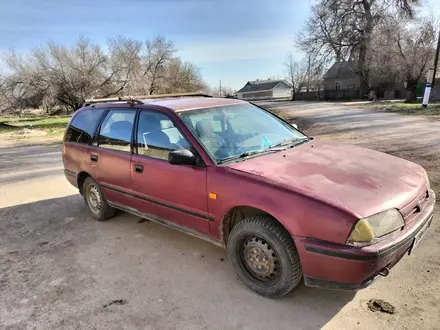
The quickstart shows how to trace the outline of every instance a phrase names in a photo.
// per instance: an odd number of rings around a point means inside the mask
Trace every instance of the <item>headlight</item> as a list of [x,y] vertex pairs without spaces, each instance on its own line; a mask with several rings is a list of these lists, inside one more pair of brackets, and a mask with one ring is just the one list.
[[424,171],[426,180],[427,191],[428,190],[429,192],[430,188],[430,183],[428,175],[426,171]]
[[404,225],[403,217],[397,209],[391,209],[372,216],[359,220],[354,227],[348,239],[347,238],[347,243],[355,243],[353,242],[365,243],[372,242],[397,230],[401,230]]

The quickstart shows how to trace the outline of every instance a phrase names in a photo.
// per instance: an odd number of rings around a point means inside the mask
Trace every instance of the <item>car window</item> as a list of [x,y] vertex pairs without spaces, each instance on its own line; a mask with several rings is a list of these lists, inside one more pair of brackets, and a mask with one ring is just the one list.
[[179,130],[170,119],[169,117],[164,114],[148,111],[142,111],[139,116],[138,131],[137,138],[138,154],[164,159],[168,159],[168,155],[170,151],[182,149],[189,149],[190,145]]
[[242,104],[230,105],[184,111],[179,114],[183,121],[212,157],[218,161],[223,161],[230,158],[251,153],[263,153],[277,146],[292,145],[304,141],[308,138],[288,124],[264,110],[252,104],[244,103]]
[[194,127],[197,125],[197,122],[209,121],[211,124],[213,132],[217,133],[221,133],[223,131],[221,122],[218,120],[213,120],[214,113],[206,112],[202,112],[197,116],[196,121]]
[[136,112],[133,110],[110,110],[101,125],[101,127],[98,142],[98,146],[104,148],[129,152],[131,151],[130,146],[133,127],[134,120]]
[[65,137],[65,141],[74,142],[85,144],[91,143],[95,131],[99,121],[106,109],[92,109],[88,110],[85,110],[79,113],[73,118],[71,123],[67,130]]

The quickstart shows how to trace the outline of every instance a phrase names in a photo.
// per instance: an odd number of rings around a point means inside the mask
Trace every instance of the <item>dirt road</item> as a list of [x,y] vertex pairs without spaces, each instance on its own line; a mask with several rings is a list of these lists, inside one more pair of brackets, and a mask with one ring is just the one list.
[[[437,329],[440,322],[440,228],[438,210],[432,228],[413,255],[405,258],[395,267],[387,278],[382,278],[365,290],[357,292],[337,292],[308,288],[302,285],[281,300],[270,300],[255,295],[239,283],[227,261],[225,251],[206,242],[124,213],[107,222],[95,222],[88,216],[81,196],[63,178],[59,147],[43,146],[14,148],[0,144],[0,328],[13,329],[318,329],[372,329],[381,328],[404,329]],[[434,188],[439,196],[440,122],[431,122],[415,117],[406,117],[384,113],[373,113],[336,105],[304,103],[276,103],[277,111],[287,118],[294,118],[311,135],[357,144],[399,155],[419,163],[428,169]],[[383,299],[397,307],[394,315],[370,312],[366,305],[370,298]]]

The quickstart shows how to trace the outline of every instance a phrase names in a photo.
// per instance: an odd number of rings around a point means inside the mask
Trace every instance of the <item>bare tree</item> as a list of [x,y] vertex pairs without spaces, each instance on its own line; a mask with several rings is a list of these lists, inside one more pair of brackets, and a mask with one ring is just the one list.
[[371,46],[374,29],[390,14],[392,10],[396,10],[400,15],[409,18],[413,18],[415,7],[421,2],[418,0],[319,0],[312,6],[312,14],[303,30],[296,38],[296,42],[301,49],[321,62],[322,66],[328,65],[330,60],[343,61],[351,59],[357,60],[358,66],[357,72],[361,80],[360,93],[364,96],[368,91],[370,77],[368,54]]
[[413,101],[417,99],[416,92],[418,83],[425,77],[429,67],[429,65],[434,57],[434,53],[436,38],[436,30],[432,21],[423,21],[414,26],[407,24],[394,35],[397,45],[398,53],[395,55],[399,56],[400,64],[406,83],[407,94],[406,101]]
[[184,62],[179,58],[173,58],[164,69],[164,78],[162,83],[157,89],[158,92],[166,94],[171,93],[180,93],[187,92],[200,91],[206,89],[206,85],[202,79],[199,70],[196,66],[189,62]]
[[296,99],[295,98],[295,94],[301,91],[302,88],[306,85],[307,79],[308,69],[307,65],[304,61],[296,61],[291,53],[287,54],[287,59],[285,63],[286,71],[286,78],[288,82],[292,85],[292,100]]
[[6,56],[6,62],[12,73],[8,78],[10,94],[16,99],[23,100],[30,97],[37,97],[49,104],[58,103],[74,111],[83,105],[85,99],[96,96],[105,97],[115,95],[123,89],[128,79],[120,79],[124,73],[126,77],[130,69],[127,65],[110,61],[110,56],[103,51],[100,46],[92,43],[87,38],[81,38],[70,48],[50,42],[45,46],[35,49],[26,57],[11,53]]
[[267,76],[267,80],[279,80],[281,79],[279,75],[274,74],[272,75]]
[[147,90],[146,89],[147,94],[154,94],[157,90],[160,84],[165,78],[165,68],[168,63],[172,60],[177,50],[174,44],[174,42],[167,40],[162,36],[157,36],[151,41],[146,41],[146,45],[147,53],[143,60],[143,76],[147,79],[148,83]]
[[31,58],[26,58],[19,54],[14,52],[10,52],[5,61],[9,74],[3,76],[1,92],[3,97],[4,102],[6,102],[5,108],[21,108],[32,107],[40,104],[44,96],[47,91],[47,87],[43,85],[44,83],[44,74],[36,66],[35,61]]
[[296,42],[300,49],[312,57],[319,58],[322,64],[333,60],[340,61],[348,60],[354,48],[357,44],[356,40],[352,40],[352,32],[348,27],[349,24],[347,15],[345,15],[345,9],[338,1],[332,0],[322,0],[313,4],[311,10],[312,14],[306,22],[304,29],[296,36]]
[[129,95],[134,95],[136,83],[141,71],[142,50],[143,42],[120,36],[108,39],[109,54],[111,66],[117,74],[114,78],[115,82],[125,83],[123,92]]
[[286,60],[284,64],[286,69],[285,74],[286,79],[292,86],[292,100],[294,99],[296,94],[305,88],[307,92],[311,91],[318,92],[321,90],[322,80],[321,78],[322,74],[322,68],[318,62],[313,59],[309,57],[302,58],[300,61],[296,61],[291,53],[289,53]]
[[108,50],[103,49],[86,38],[80,38],[72,47],[67,47],[51,42],[44,46],[33,50],[26,55],[13,52],[6,54],[5,59],[8,74],[0,77],[0,96],[3,103],[14,108],[37,107],[52,108],[58,105],[73,110],[82,106],[84,100],[93,97],[106,97],[123,94],[130,95],[184,92],[204,89],[205,85],[197,67],[188,62],[183,62],[176,54],[174,43],[159,36],[150,41],[143,42],[119,36],[108,40]]
[[234,97],[236,90],[231,87],[227,85],[223,85],[222,83],[221,90],[221,96],[220,93],[220,86],[215,86],[208,88],[205,89],[208,94],[213,96],[214,97]]
[[231,87],[226,85],[227,86],[222,86],[222,96],[226,97],[227,98],[231,98],[235,97],[236,91],[237,90]]
[[389,17],[375,36],[373,41],[375,50],[372,54],[372,68],[379,76],[397,79],[406,83],[406,88],[407,92],[406,97],[407,102],[415,101],[417,85],[425,78],[430,64],[434,57],[437,31],[435,27],[439,24],[432,18],[420,18],[414,21],[405,20],[400,17]]
[[188,62],[182,62],[180,58],[176,55],[177,51],[174,43],[162,36],[155,36],[152,40],[148,40],[143,44],[139,42],[119,37],[118,42],[122,44],[120,48],[124,51],[127,47],[126,42],[132,50],[135,55],[136,60],[132,61],[130,57],[130,61],[124,60],[123,63],[129,62],[133,64],[126,90],[132,95],[146,95],[177,92],[186,92],[201,89],[204,85],[197,67]]
[[17,101],[11,99],[12,96],[10,92],[11,90],[10,86],[10,82],[8,78],[2,74],[0,76],[0,113],[11,109],[15,103]]

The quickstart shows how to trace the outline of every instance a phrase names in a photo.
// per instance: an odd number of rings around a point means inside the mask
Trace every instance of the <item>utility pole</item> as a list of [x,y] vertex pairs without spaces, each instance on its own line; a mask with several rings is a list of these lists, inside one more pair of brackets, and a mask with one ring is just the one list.
[[440,29],[439,32],[439,36],[437,46],[435,58],[434,67],[434,78],[432,84],[433,87],[435,84],[435,78],[437,71],[439,59],[440,49]]
[[310,84],[310,78],[311,62],[311,58],[309,55],[308,59],[308,63],[307,78],[307,86],[306,91],[309,92]]
[[429,70],[427,82],[425,88],[424,96],[423,99],[422,108],[426,108],[428,107],[431,90],[432,88],[435,84],[435,78],[437,71],[439,58],[440,50],[440,30],[439,32],[439,36],[437,45],[435,58],[434,63],[434,68]]
[[219,96],[221,99],[222,95],[222,92],[221,81],[220,79],[219,88]]

